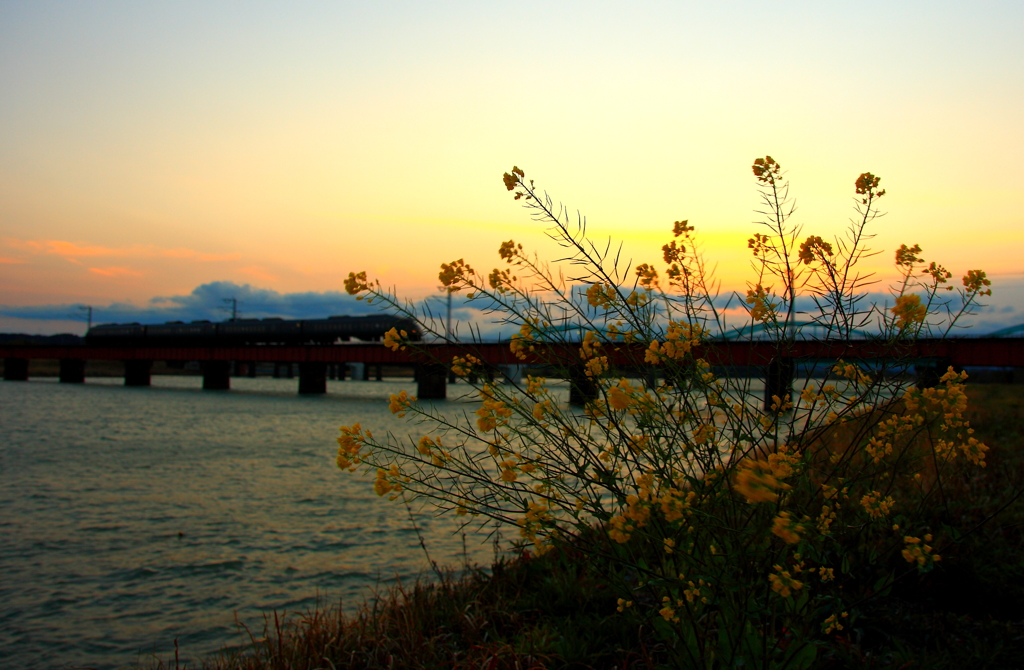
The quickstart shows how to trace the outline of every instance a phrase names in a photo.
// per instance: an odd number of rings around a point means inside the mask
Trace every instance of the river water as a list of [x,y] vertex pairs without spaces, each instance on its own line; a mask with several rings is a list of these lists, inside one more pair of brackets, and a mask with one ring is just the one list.
[[[403,389],[415,394],[412,380],[330,381],[326,396],[297,396],[297,379],[233,379],[231,392],[203,392],[199,377],[155,377],[151,388],[125,388],[120,379],[89,379],[83,386],[48,381],[0,382],[0,668],[119,668],[171,656],[176,637],[183,656],[193,659],[244,640],[235,618],[260,631],[265,611],[304,611],[319,601],[353,610],[380,584],[425,576],[429,566],[404,507],[375,496],[369,476],[339,472],[334,463],[338,426],[357,422],[379,433],[408,434],[412,426],[387,411],[388,396]],[[415,517],[432,559],[441,565],[490,564],[497,549],[482,531],[470,531],[464,541],[456,520],[422,513]]]

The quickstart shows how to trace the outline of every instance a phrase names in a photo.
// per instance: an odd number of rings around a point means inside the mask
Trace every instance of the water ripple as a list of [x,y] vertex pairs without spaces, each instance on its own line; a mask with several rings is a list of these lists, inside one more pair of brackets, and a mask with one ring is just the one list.
[[[115,380],[89,380],[85,385],[62,385],[50,381],[0,382],[0,435],[0,596],[0,666],[26,669],[64,667],[121,668],[152,655],[169,658],[176,637],[184,657],[194,657],[247,640],[238,620],[260,631],[264,613],[276,608],[303,611],[322,601],[357,606],[381,584],[414,577],[429,568],[406,516],[373,494],[369,478],[341,473],[334,467],[333,441],[339,425],[356,422],[401,435],[405,427],[386,410],[389,394],[414,388],[403,382],[330,382],[327,397],[305,398],[295,395],[296,380],[232,379],[239,392],[210,394],[200,391],[198,378],[154,378],[153,389],[124,388]],[[454,521],[423,516],[419,522],[434,560],[461,566],[463,543]],[[469,541],[468,561],[487,563],[494,554],[482,537]]]

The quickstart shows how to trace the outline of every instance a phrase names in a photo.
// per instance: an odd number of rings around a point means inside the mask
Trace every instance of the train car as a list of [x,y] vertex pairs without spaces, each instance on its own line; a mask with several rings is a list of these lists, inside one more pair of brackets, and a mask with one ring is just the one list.
[[350,316],[339,315],[319,320],[303,320],[303,337],[306,342],[322,344],[330,344],[339,341],[346,342],[354,338],[365,341],[380,341],[386,332],[392,328],[407,331],[410,340],[421,340],[421,332],[419,326],[413,320],[390,315]]
[[386,332],[393,328],[406,331],[410,340],[417,341],[422,340],[422,332],[415,320],[382,314],[362,316],[333,316],[326,319],[289,320],[279,318],[253,319],[241,319],[218,323],[207,321],[195,321],[188,323],[177,321],[146,326],[138,324],[107,324],[92,328],[86,336],[86,343],[96,345],[145,345],[164,346],[168,345],[199,346],[266,344],[300,345],[305,344],[330,344],[349,341],[353,338],[364,341],[380,341]]
[[302,339],[302,321],[294,321],[276,318],[261,319],[239,319],[217,324],[217,339],[219,343],[228,344],[300,344]]
[[126,324],[102,324],[91,327],[85,337],[86,344],[96,346],[108,345],[113,346],[129,344],[143,344],[145,340],[145,331],[146,327],[138,323],[130,323]]
[[191,345],[199,346],[215,342],[218,325],[206,320],[187,323],[180,321],[175,321],[162,324],[155,324],[146,326],[146,339],[148,343],[156,345],[168,344]]

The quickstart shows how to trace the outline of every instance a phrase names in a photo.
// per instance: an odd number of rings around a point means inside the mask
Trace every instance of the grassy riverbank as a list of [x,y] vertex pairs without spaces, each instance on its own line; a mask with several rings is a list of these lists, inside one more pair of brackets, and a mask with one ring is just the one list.
[[[539,558],[528,556],[494,565],[491,575],[479,571],[459,579],[392,589],[351,617],[329,607],[306,613],[267,616],[266,622],[248,622],[251,645],[207,659],[202,667],[213,669],[416,668],[663,668],[668,660],[649,629],[626,627],[616,609],[616,598],[602,578],[609,568],[567,548]],[[829,636],[825,653],[819,653],[815,668],[991,668],[1016,667],[1024,655],[1024,501],[1015,497],[1024,487],[1024,385],[968,385],[970,404],[966,417],[976,429],[976,436],[991,447],[987,467],[949,493],[949,502],[932,514],[931,526],[955,525],[966,530],[959,542],[940,548],[944,560],[931,573],[898,584],[890,593],[866,603],[841,634]],[[153,668],[195,667],[172,658],[153,662]]]

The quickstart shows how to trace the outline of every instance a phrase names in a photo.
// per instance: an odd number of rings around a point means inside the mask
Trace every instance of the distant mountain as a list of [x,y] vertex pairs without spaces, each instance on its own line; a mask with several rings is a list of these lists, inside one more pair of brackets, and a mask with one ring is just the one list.
[[25,344],[35,344],[57,346],[79,345],[83,343],[83,337],[71,334],[39,335],[31,335],[20,333],[0,333],[0,344],[12,345]]

